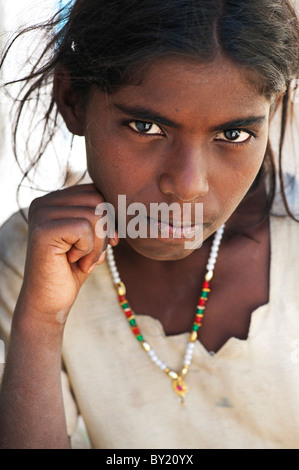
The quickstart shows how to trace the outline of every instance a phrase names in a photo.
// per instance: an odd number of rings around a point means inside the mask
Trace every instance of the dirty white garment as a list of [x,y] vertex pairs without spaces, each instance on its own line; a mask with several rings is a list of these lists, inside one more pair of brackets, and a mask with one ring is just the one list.
[[[82,288],[68,320],[64,336],[63,357],[67,373],[63,372],[63,383],[68,429],[73,438],[73,447],[86,446],[76,431],[77,414],[83,415],[92,448],[127,449],[252,449],[299,448],[299,225],[288,218],[271,216],[271,262],[269,303],[253,312],[248,340],[231,339],[213,356],[197,340],[191,368],[187,378],[189,390],[184,407],[173,391],[170,379],[152,363],[135,339],[119,306],[106,264],[98,267]],[[0,230],[0,335],[6,342],[9,335],[11,317],[21,284],[25,253],[27,227],[20,215],[16,215]],[[180,369],[189,333],[166,337],[159,321],[147,316],[138,316],[138,323],[145,337],[162,359],[173,369]],[[69,383],[75,397],[74,401],[69,388]]]

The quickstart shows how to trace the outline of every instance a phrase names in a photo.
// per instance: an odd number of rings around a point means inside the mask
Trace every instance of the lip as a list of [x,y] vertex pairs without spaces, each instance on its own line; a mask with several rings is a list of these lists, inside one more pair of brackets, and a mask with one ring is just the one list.
[[190,221],[186,222],[182,221],[167,221],[159,220],[147,217],[147,222],[150,227],[151,232],[151,236],[154,235],[153,239],[157,237],[165,238],[189,240],[201,234],[202,229],[203,225],[195,224],[190,223]]

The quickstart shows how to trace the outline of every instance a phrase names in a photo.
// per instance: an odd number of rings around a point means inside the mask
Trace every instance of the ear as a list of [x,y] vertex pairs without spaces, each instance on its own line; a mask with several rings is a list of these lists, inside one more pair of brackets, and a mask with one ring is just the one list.
[[54,84],[53,88],[54,98],[59,111],[63,118],[67,127],[71,133],[81,136],[85,135],[83,129],[84,129],[83,110],[82,103],[78,95],[73,90],[71,83],[70,73],[64,68],[56,68],[54,76]]

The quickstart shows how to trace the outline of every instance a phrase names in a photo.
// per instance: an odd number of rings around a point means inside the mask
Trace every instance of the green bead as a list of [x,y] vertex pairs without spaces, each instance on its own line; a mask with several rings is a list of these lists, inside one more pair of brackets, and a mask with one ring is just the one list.
[[201,297],[206,298],[207,298],[209,293],[207,291],[203,291],[201,294]]
[[197,331],[199,329],[199,325],[197,324],[193,324],[193,328],[192,326],[193,331]]
[[128,308],[129,308],[129,304],[127,302],[121,305],[123,309]]
[[130,325],[132,326],[136,326],[136,320],[134,319],[130,319],[132,320],[129,320]]
[[204,307],[197,307],[196,312],[198,314],[203,314],[204,310]]
[[143,341],[143,336],[141,335],[139,335],[136,337],[138,341]]

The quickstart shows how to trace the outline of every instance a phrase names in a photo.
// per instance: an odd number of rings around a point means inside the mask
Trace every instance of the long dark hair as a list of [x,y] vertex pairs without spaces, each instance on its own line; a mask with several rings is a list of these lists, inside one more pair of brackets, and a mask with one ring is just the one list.
[[[172,55],[189,56],[203,62],[211,61],[219,52],[235,62],[246,66],[258,73],[260,92],[270,96],[283,93],[281,112],[281,127],[278,157],[278,168],[276,168],[274,155],[269,141],[262,171],[269,176],[270,186],[268,193],[267,213],[271,210],[276,188],[276,174],[280,179],[280,188],[287,212],[293,217],[288,205],[283,183],[282,154],[287,122],[292,107],[291,92],[292,80],[298,76],[299,66],[299,41],[298,16],[291,0],[106,0],[72,0],[48,22],[28,28],[18,33],[9,44],[3,54],[1,62],[2,66],[14,43],[26,33],[40,30],[45,33],[46,45],[27,75],[10,83],[21,83],[20,91],[16,101],[17,107],[14,125],[14,152],[18,162],[17,141],[19,125],[28,101],[35,102],[33,114],[37,116],[43,92],[52,82],[54,70],[61,64],[69,70],[73,87],[84,104],[91,86],[95,85],[107,93],[111,93],[126,84],[141,79],[148,63],[158,57]],[[52,92],[47,95],[48,105],[40,121],[42,125],[42,137],[38,146],[34,141],[35,151],[30,150],[30,129],[28,143],[30,163],[23,177],[29,179],[30,172],[40,160],[59,127],[59,116]]]

